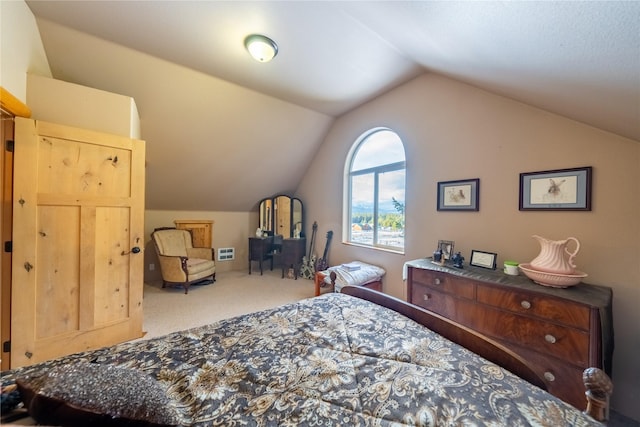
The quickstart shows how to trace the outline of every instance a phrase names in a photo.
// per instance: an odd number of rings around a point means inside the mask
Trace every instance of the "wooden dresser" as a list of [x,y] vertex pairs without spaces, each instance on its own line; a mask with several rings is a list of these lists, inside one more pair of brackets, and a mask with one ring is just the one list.
[[193,239],[193,246],[201,248],[212,248],[212,237],[214,220],[174,220],[177,229],[186,229],[191,231]]
[[435,264],[428,259],[421,259],[406,263],[407,293],[408,301],[458,322],[490,337],[508,347],[530,362],[545,380],[549,392],[578,408],[583,408],[585,404],[584,387],[582,381],[582,374],[585,368],[593,366],[603,369],[610,375],[613,347],[612,308],[612,291],[609,287],[582,284],[566,289],[549,288],[539,285],[524,276],[509,276],[501,272],[466,266],[460,269]]

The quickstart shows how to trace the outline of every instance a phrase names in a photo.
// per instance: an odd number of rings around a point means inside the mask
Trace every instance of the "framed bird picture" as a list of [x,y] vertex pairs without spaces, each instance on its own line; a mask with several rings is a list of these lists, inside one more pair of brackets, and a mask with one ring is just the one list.
[[479,211],[479,179],[473,179],[437,182],[437,211]]
[[592,167],[581,167],[577,168],[524,173],[520,173],[520,187],[519,210],[560,210],[591,211],[591,197]]

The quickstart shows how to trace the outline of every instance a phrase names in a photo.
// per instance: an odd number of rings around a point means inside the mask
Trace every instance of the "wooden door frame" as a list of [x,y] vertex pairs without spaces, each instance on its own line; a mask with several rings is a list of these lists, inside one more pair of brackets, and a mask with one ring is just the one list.
[[2,194],[2,203],[0,209],[0,238],[2,267],[0,293],[0,349],[2,356],[0,360],[0,370],[7,370],[10,366],[10,351],[5,351],[5,343],[10,343],[11,335],[11,270],[12,256],[10,252],[5,252],[5,242],[12,241],[12,229],[13,217],[12,213],[13,165],[13,153],[6,151],[6,141],[14,139],[14,117],[31,117],[31,112],[29,108],[4,88],[0,86],[0,108],[1,114],[0,137],[1,144],[0,151],[0,162],[2,169],[0,176],[0,187]]

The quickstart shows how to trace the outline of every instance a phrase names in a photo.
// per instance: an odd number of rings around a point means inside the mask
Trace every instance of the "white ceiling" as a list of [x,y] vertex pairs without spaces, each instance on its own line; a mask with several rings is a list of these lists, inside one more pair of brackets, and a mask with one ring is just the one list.
[[[263,113],[277,122],[293,110],[305,116],[307,127],[294,135],[276,132],[275,138],[307,142],[304,147],[297,147],[299,164],[308,165],[333,118],[426,71],[439,73],[640,142],[640,2],[595,2],[567,1],[530,2],[350,1],[125,1],[30,1],[26,2],[38,20],[45,49],[55,78],[134,96],[141,112],[145,140],[152,134],[154,142],[172,131],[158,126],[177,126],[162,119],[154,123],[155,132],[149,133],[152,105],[158,102],[158,91],[141,89],[141,80],[127,86],[119,61],[145,56],[147,67],[153,61],[156,78],[184,79],[214,79],[240,95],[254,98],[261,93],[285,102],[274,107],[276,100],[265,100]],[[243,39],[250,33],[263,33],[278,42],[279,54],[271,63],[255,63],[243,48]],[[298,185],[289,176],[272,185],[271,192],[292,191]],[[164,160],[148,144],[150,162]],[[219,210],[246,210],[246,203],[238,203]],[[153,207],[163,208],[156,194],[147,196]],[[190,107],[174,99],[175,112]],[[304,167],[293,174],[294,180],[302,177]],[[127,70],[133,83],[136,70]],[[255,190],[270,192],[264,186]]]

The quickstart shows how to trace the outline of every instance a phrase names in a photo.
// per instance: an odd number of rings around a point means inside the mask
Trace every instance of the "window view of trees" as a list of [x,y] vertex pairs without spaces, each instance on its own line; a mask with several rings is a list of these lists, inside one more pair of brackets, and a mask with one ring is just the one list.
[[404,148],[398,134],[388,129],[378,129],[366,134],[357,142],[358,146],[351,159],[349,178],[350,203],[348,216],[351,225],[349,242],[397,250],[404,250],[405,212],[405,161]]

